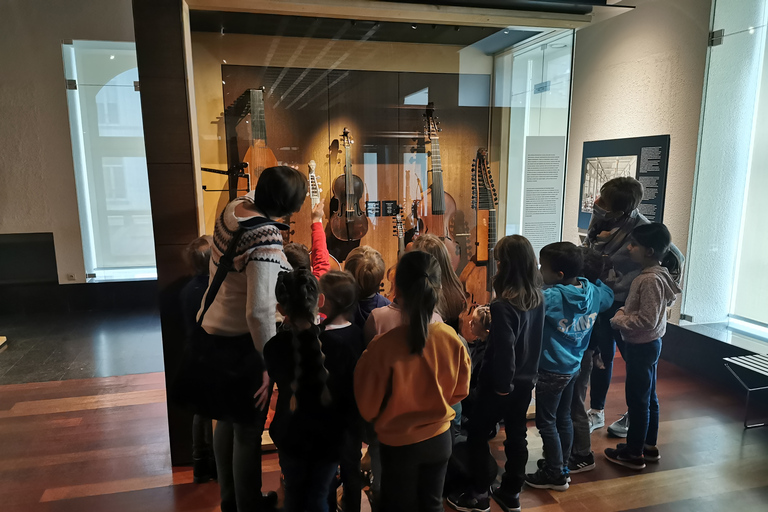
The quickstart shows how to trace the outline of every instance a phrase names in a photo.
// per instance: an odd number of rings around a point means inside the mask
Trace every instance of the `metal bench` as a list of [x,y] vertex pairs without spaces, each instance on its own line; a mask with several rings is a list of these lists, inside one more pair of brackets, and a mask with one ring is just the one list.
[[747,392],[744,421],[744,428],[747,429],[765,426],[766,422],[751,424],[748,423],[749,406],[751,392],[764,390],[768,389],[768,385],[754,388],[750,388],[748,384],[738,375],[730,365],[733,364],[747,369],[764,377],[768,377],[768,355],[754,354],[750,355],[724,358],[725,366],[743,386]]

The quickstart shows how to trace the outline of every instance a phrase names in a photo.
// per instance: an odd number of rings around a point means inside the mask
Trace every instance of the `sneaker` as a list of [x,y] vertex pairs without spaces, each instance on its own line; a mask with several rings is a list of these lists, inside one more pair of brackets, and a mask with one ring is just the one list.
[[[656,446],[645,445],[643,451],[643,456],[646,462],[659,462],[660,458],[661,458],[659,450]],[[617,449],[621,449],[627,446],[626,443],[620,443],[617,445]]]
[[590,426],[590,433],[597,429],[601,428],[605,426],[605,415],[604,411],[600,411],[589,409],[587,413]]
[[531,487],[542,489],[550,489],[560,491],[564,491],[568,489],[569,485],[565,474],[561,474],[556,477],[551,475],[546,470],[540,469],[535,473],[525,475],[525,483]]
[[570,459],[568,463],[568,468],[571,473],[575,474],[590,471],[595,469],[596,465],[594,457],[594,453],[590,452],[590,454],[586,456],[581,456],[573,454]]
[[626,438],[628,433],[629,427],[629,420],[628,413],[624,413],[620,419],[610,425],[607,430],[610,435],[621,438]]
[[[546,471],[547,467],[546,460],[542,458],[537,460],[537,468],[540,470]],[[569,483],[571,482],[570,471],[567,466],[563,466],[563,473],[566,477],[566,481]]]
[[447,502],[450,507],[460,512],[490,512],[490,500],[487,496],[482,498],[473,496],[472,493],[464,492],[466,493],[458,493],[451,495],[447,498]]
[[608,448],[604,452],[607,459],[613,463],[637,470],[643,470],[646,466],[644,456],[633,456],[628,451],[626,445],[622,446],[618,446],[616,449]]
[[193,458],[193,482],[196,484],[202,484],[216,479],[216,474],[215,465],[211,466],[211,460],[207,457],[200,457],[198,458]]
[[511,494],[505,492],[500,486],[491,490],[491,496],[494,500],[504,512],[520,512],[521,508],[519,496],[519,493]]

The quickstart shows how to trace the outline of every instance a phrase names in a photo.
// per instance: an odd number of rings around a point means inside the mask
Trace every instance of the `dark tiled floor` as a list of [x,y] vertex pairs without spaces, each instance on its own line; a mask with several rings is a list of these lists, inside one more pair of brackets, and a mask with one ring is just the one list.
[[89,312],[55,315],[31,315],[7,317],[0,317],[0,334],[8,336],[8,346],[0,352],[0,385],[32,382],[112,376],[163,371],[163,357],[159,315],[155,312],[141,312],[131,311],[122,313],[108,312]]

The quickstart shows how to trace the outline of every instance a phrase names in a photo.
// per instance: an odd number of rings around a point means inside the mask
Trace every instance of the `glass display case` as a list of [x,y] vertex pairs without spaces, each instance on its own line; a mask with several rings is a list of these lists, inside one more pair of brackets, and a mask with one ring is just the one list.
[[[433,233],[444,240],[458,275],[472,262],[484,266],[496,237],[519,232],[533,237],[540,228],[526,212],[526,148],[532,137],[558,137],[564,154],[567,132],[573,31],[525,27],[487,27],[369,21],[262,14],[191,11],[190,19],[195,95],[201,166],[225,171],[245,162],[253,184],[264,167],[277,164],[290,166],[316,178],[320,184],[319,199],[324,202],[327,240],[330,252],[341,264],[351,249],[362,244],[377,248],[389,267],[397,261],[399,247],[423,233]],[[218,211],[248,184],[219,174],[203,173],[206,231],[211,233]],[[539,242],[560,240],[565,159],[559,159],[559,182],[549,185],[555,192],[544,206],[559,220],[542,231]],[[290,240],[310,246],[310,201],[306,201],[301,211],[290,218]],[[347,204],[355,205],[357,233],[333,231],[333,216],[349,216]],[[354,180],[363,184],[347,194],[339,191]]]

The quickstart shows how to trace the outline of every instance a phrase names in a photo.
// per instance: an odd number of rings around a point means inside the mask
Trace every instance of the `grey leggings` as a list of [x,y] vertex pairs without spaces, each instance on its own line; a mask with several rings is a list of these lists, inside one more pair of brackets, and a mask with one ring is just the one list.
[[221,512],[255,512],[261,510],[262,493],[261,441],[266,415],[251,423],[237,423],[218,421],[214,434],[214,448],[221,498]]

